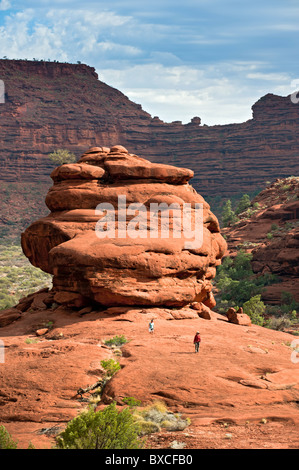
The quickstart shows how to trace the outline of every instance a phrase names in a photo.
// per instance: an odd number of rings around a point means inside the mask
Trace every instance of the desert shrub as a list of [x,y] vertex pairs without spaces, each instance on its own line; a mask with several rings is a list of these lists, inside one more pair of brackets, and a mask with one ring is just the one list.
[[22,252],[22,248],[18,245],[5,243],[1,240],[0,247],[0,310],[6,308],[16,305],[19,299],[42,288],[51,286],[52,282],[52,276],[31,265],[29,261]]
[[17,447],[17,442],[14,442],[11,436],[5,428],[4,426],[0,426],[0,449],[16,449]]
[[127,405],[130,407],[134,407],[141,406],[141,401],[136,399],[133,397],[124,397],[122,401]]
[[291,320],[287,315],[284,315],[280,317],[271,317],[268,319],[267,320],[265,326],[271,329],[282,331],[287,328],[288,328],[292,325],[292,321]]
[[138,420],[138,417],[136,422],[137,422],[139,426],[139,432],[141,436],[147,435],[150,434],[161,431],[161,428],[158,423],[153,422],[151,421],[145,420],[140,417]]
[[251,266],[251,262],[252,254],[240,250],[234,259],[229,257],[224,258],[221,265],[217,267],[217,273],[214,281],[218,290],[217,299],[219,298],[221,309],[225,308],[225,302],[231,307],[237,306],[242,307],[244,303],[256,295],[261,294],[263,287],[277,281],[276,276],[269,274],[255,276]]
[[113,359],[109,359],[107,360],[102,360],[101,363],[102,366],[106,372],[106,374],[110,377],[111,377],[121,368],[119,363]]
[[295,300],[293,295],[289,292],[283,291],[281,294],[281,303],[285,310],[285,313],[292,311],[294,311],[299,310],[299,303]]
[[222,220],[224,227],[226,227],[230,225],[232,225],[238,221],[238,218],[235,213],[232,209],[232,205],[231,200],[227,200],[227,201],[224,206],[222,212]]
[[58,149],[48,155],[51,161],[57,165],[61,165],[65,163],[71,163],[76,162],[76,156],[72,153],[70,152],[66,149]]
[[138,422],[140,427],[140,431],[142,435],[149,434],[155,432],[159,432],[161,428],[165,428],[170,431],[174,431],[181,430],[185,429],[190,423],[190,419],[183,419],[180,414],[175,414],[169,411],[164,403],[158,400],[144,408],[136,410],[133,415]]
[[283,330],[291,326],[298,321],[297,318],[297,313],[299,309],[299,303],[296,302],[292,294],[288,292],[282,292],[281,297],[281,305],[266,305],[266,314],[268,317],[265,326],[272,329],[279,330]]
[[1,310],[12,307],[17,303],[17,300],[15,296],[9,295],[8,293],[2,292],[4,293],[0,293],[0,310]]
[[122,336],[115,336],[111,339],[105,341],[105,344],[109,346],[121,346],[126,343],[127,343],[127,340],[124,335],[120,335]]
[[138,424],[132,415],[128,408],[118,411],[114,402],[103,410],[99,411],[95,411],[91,408],[69,422],[66,429],[56,437],[57,448],[62,449],[138,449],[144,447],[144,442],[139,437],[140,430]]
[[249,300],[243,304],[243,310],[251,319],[252,323],[262,326],[263,326],[264,322],[264,315],[266,307],[264,303],[261,301],[261,297],[260,295],[256,295]]
[[244,194],[240,200],[237,206],[235,211],[236,215],[237,215],[243,212],[249,208],[251,204],[250,198],[248,194]]

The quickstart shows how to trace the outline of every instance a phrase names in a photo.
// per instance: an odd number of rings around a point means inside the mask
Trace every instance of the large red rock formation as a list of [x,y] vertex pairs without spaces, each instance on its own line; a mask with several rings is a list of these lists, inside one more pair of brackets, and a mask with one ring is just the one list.
[[[215,305],[211,283],[226,248],[226,244],[220,233],[219,225],[209,206],[187,181],[194,175],[191,170],[153,163],[130,153],[123,146],[92,148],[81,157],[77,163],[61,165],[51,173],[54,184],[47,194],[46,203],[52,213],[32,224],[22,235],[22,245],[24,253],[34,265],[54,275],[53,282],[56,302],[79,306],[92,301],[108,306],[117,305],[132,305],[181,307],[192,302],[202,302],[210,308]],[[104,213],[113,215],[112,224],[108,224],[105,231],[101,231]],[[153,208],[162,208],[164,216],[159,211],[157,219],[158,227],[153,226]],[[186,214],[190,208],[190,230],[188,233]],[[119,196],[125,199],[123,209],[119,204]],[[105,213],[106,207],[99,204],[107,204],[109,212]],[[100,231],[100,237],[95,230],[96,226]],[[136,222],[136,210],[140,218]],[[121,217],[126,217],[122,226]]]

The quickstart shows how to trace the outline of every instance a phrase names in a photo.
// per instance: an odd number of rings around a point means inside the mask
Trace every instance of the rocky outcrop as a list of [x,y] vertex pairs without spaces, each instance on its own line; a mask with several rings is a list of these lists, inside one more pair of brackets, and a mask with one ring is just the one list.
[[47,181],[52,167],[47,155],[57,148],[67,148],[78,156],[89,146],[109,146],[111,142],[119,142],[132,152],[136,151],[152,161],[190,168],[196,173],[192,185],[204,196],[242,194],[263,187],[266,181],[298,174],[299,168],[298,156],[299,142],[298,122],[299,106],[291,101],[290,97],[280,97],[269,93],[252,106],[253,117],[245,123],[213,126],[201,125],[201,118],[195,117],[186,125],[179,122],[166,123],[144,111],[141,106],[132,102],[120,92],[100,81],[93,68],[82,64],[0,60],[0,78],[5,82],[5,103],[0,105],[1,115],[0,134],[1,154],[0,158],[1,180],[9,182],[22,181],[32,182]]
[[278,281],[266,288],[262,295],[263,300],[272,303],[280,303],[282,292],[290,292],[298,302],[299,298],[299,272],[298,268],[299,264],[299,177],[290,177],[285,179],[278,179],[257,195],[252,201],[251,206],[247,211],[240,215],[240,219],[235,225],[223,229],[228,245],[228,252],[233,255],[237,250],[241,248],[252,253],[252,267],[255,274],[263,273],[274,274]]
[[239,311],[236,311],[233,307],[229,308],[226,314],[229,322],[232,323],[239,325],[246,326],[251,326],[251,320],[249,316],[243,312],[243,311],[242,307],[237,310]]
[[22,235],[22,245],[24,253],[34,265],[53,275],[54,300],[60,304],[82,307],[92,301],[105,306],[130,305],[181,307],[192,302],[201,302],[211,308],[215,305],[211,282],[226,250],[226,244],[220,233],[218,221],[203,198],[187,183],[193,175],[192,170],[153,163],[128,152],[122,145],[109,148],[97,147],[89,149],[75,164],[65,164],[55,169],[51,174],[54,184],[47,194],[46,203],[52,213],[29,226]]

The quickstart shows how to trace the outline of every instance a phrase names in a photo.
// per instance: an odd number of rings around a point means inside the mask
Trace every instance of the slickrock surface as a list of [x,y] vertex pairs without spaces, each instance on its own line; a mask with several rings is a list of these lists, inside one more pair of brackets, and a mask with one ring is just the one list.
[[[54,275],[53,284],[56,301],[66,305],[77,306],[89,305],[91,300],[103,306],[132,305],[181,307],[192,302],[201,302],[209,308],[215,307],[211,282],[226,250],[226,242],[221,236],[218,222],[205,201],[188,183],[193,174],[191,170],[153,163],[130,153],[121,145],[110,148],[91,148],[74,164],[65,164],[55,169],[51,175],[54,183],[46,198],[46,203],[51,212],[48,216],[32,224],[22,235],[22,245],[24,253],[34,265]],[[169,237],[164,238],[160,231],[152,231],[152,204],[163,205],[167,209],[175,203],[174,210],[169,212]],[[113,234],[99,239],[94,229],[104,213],[99,211],[98,204],[111,204],[113,211]],[[133,235],[128,231],[136,210],[131,208],[132,203],[141,204],[145,211],[145,229],[142,233],[140,225]],[[195,234],[190,238],[183,224],[187,203],[191,209],[192,229],[202,233],[202,242],[196,243]],[[125,216],[125,234],[120,236],[120,216]],[[197,203],[202,209],[202,219],[196,219]],[[119,205],[118,196],[125,198],[124,210]]]
[[[144,405],[157,399],[164,400],[170,410],[191,418],[191,424],[184,431],[168,432],[164,430],[149,437],[149,444],[154,448],[169,448],[174,440],[185,443],[185,448],[241,448],[299,448],[299,389],[298,354],[290,346],[295,337],[289,334],[260,327],[255,325],[245,326],[229,323],[226,318],[218,315],[212,320],[199,318],[195,311],[187,307],[180,309],[113,307],[106,310],[67,308],[54,302],[52,294],[46,290],[24,299],[15,309],[20,317],[9,325],[0,328],[0,334],[5,346],[5,362],[0,364],[0,421],[19,443],[19,448],[27,448],[30,441],[37,448],[51,448],[54,443],[54,436],[65,427],[67,422],[88,406],[88,401],[94,397],[92,393],[78,394],[79,389],[91,386],[103,378],[102,360],[112,358],[120,362],[121,368],[105,387],[99,409],[114,400],[123,407],[123,397],[133,397],[142,401]],[[124,335],[128,341],[121,349],[121,355],[104,344],[116,335]],[[193,339],[196,331],[200,331],[202,341],[198,355],[194,352]],[[148,333],[148,323],[154,317],[155,334]]]

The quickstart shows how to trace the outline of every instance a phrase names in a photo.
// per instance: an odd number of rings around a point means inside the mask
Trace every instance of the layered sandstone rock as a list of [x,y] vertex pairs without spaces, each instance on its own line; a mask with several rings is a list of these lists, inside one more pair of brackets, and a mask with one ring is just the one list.
[[[226,244],[220,233],[219,225],[209,206],[188,182],[193,175],[193,170],[153,163],[128,152],[123,146],[115,146],[111,148],[95,147],[86,152],[77,163],[61,165],[50,174],[54,182],[46,198],[46,204],[52,213],[31,225],[22,235],[23,251],[33,265],[53,274],[53,288],[58,302],[79,307],[91,301],[107,306],[132,305],[181,307],[192,302],[202,302],[211,308],[215,305],[212,290],[211,281],[226,250]],[[153,209],[163,209],[154,213]]]
[[299,301],[299,203],[298,195],[299,191],[299,177],[293,177],[278,179],[262,191],[253,199],[250,210],[240,214],[240,220],[235,225],[222,229],[226,237],[230,254],[234,254],[241,248],[252,253],[252,268],[255,274],[270,274],[275,275],[275,282],[264,289],[262,295],[263,301],[280,304],[282,292],[288,292],[293,295],[297,302]]
[[196,173],[192,185],[204,196],[243,194],[264,187],[266,181],[298,174],[298,164],[299,134],[298,130],[299,106],[291,101],[290,95],[284,97],[268,94],[257,101],[252,107],[253,117],[244,123],[212,126],[203,125],[197,116],[185,125],[179,121],[167,123],[152,116],[117,90],[102,82],[93,68],[83,64],[17,60],[0,60],[0,78],[5,84],[5,103],[0,105],[1,114],[0,133],[1,153],[0,157],[1,181],[10,182],[34,182],[47,181],[52,165],[47,155],[57,148],[65,148],[79,155],[89,145],[108,145],[112,142],[120,142],[131,151],[139,152],[148,159],[193,169]]

